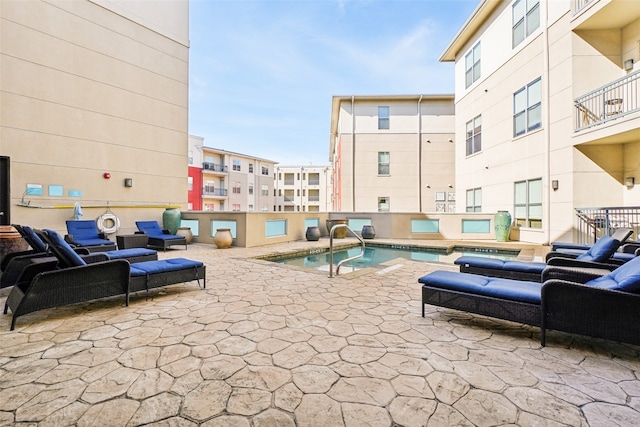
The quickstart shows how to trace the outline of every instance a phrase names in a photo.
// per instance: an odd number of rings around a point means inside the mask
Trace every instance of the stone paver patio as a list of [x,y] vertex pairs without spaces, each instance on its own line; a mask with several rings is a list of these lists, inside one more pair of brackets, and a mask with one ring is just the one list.
[[[200,244],[159,254],[161,258],[179,256],[203,260],[207,266],[207,290],[192,282],[133,296],[128,308],[118,298],[39,312],[18,318],[16,330],[9,333],[10,315],[0,316],[0,425],[37,426],[302,426],[446,426],[450,425],[633,426],[640,421],[640,347],[554,332],[549,333],[547,348],[539,345],[539,329],[427,305],[427,318],[421,318],[419,277],[431,270],[453,266],[404,260],[369,271],[328,278],[326,273],[296,269],[249,258],[256,255],[328,243],[323,239],[319,242],[300,242],[256,248],[233,248],[222,250]],[[4,304],[8,291],[3,289],[0,299]]]

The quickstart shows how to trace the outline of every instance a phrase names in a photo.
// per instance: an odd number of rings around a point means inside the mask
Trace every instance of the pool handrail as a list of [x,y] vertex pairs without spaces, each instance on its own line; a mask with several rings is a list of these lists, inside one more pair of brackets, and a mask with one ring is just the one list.
[[361,243],[362,250],[360,254],[342,260],[337,264],[336,269],[335,276],[339,275],[339,270],[341,265],[347,262],[364,256],[365,252],[365,241],[346,224],[336,224],[332,226],[329,235],[330,239],[329,258],[329,278],[334,277],[333,272],[333,243],[334,233],[337,228],[342,227],[347,228]]

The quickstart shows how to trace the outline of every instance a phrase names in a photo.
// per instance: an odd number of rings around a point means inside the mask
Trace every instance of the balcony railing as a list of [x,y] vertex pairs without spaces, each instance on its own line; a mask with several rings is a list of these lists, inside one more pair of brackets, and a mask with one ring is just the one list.
[[313,201],[318,201],[320,200],[320,196],[318,195],[309,195],[308,197],[308,201],[312,202]]
[[602,207],[598,208],[576,208],[577,222],[577,243],[588,244],[594,243],[601,235],[611,235],[617,228],[628,228],[632,229],[634,233],[629,240],[639,239],[638,233],[640,230],[640,207]]
[[640,79],[640,71],[636,71],[584,95],[575,99],[575,132],[611,121],[640,110],[638,83]]
[[587,5],[593,1],[595,0],[574,0],[574,15],[578,13],[581,10]]
[[228,170],[226,165],[217,164],[209,162],[203,162],[203,170],[205,171],[220,172],[227,172]]
[[203,187],[202,195],[205,196],[222,197],[226,197],[227,195],[227,190],[225,189],[210,187],[207,186]]
[[320,180],[318,179],[309,179],[308,181],[308,185],[320,185]]

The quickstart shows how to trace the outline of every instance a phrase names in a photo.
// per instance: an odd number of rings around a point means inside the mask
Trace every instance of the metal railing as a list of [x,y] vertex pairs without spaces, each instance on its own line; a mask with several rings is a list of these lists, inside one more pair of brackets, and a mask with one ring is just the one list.
[[610,121],[640,110],[638,81],[640,80],[640,70],[629,74],[597,89],[575,99],[574,103],[575,111],[575,132]]
[[202,195],[205,196],[209,196],[226,197],[227,195],[227,190],[225,189],[216,188],[208,186],[204,186],[206,187],[203,187]]
[[209,162],[203,162],[203,166],[202,167],[204,171],[221,172],[227,172],[228,170],[227,166],[225,165],[217,164]]
[[331,227],[330,233],[329,264],[329,278],[333,278],[333,243],[334,233],[337,228],[345,227],[352,234],[361,242],[361,253],[351,257],[346,258],[342,260],[337,264],[335,274],[336,276],[339,275],[339,271],[341,266],[345,263],[364,256],[365,252],[365,243],[363,239],[358,235],[346,224],[336,224]]
[[640,207],[602,207],[600,208],[576,208],[577,222],[577,243],[586,244],[594,243],[598,238],[604,235],[611,235],[619,228],[629,228],[633,230],[633,233],[629,240],[635,240],[639,237],[638,233],[640,230]]

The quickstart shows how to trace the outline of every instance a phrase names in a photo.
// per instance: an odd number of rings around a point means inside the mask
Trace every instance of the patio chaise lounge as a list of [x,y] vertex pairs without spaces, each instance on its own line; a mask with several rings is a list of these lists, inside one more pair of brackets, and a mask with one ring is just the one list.
[[[202,262],[181,258],[140,262],[131,264],[125,260],[112,260],[87,263],[58,233],[52,230],[43,230],[41,235],[57,259],[37,262],[25,267],[9,295],[5,307],[4,314],[10,307],[13,317],[10,330],[14,329],[16,318],[38,310],[124,294],[128,305],[129,293],[178,283],[203,280],[202,288],[206,288],[206,268]],[[60,268],[61,264],[69,267]]]
[[157,221],[136,221],[136,225],[140,233],[145,233],[148,237],[148,245],[154,247],[161,248],[165,251],[169,246],[176,245],[185,245],[185,249],[187,249],[187,242],[185,237],[171,234],[169,231],[161,228]]
[[541,327],[541,345],[545,345],[547,329],[567,332],[640,345],[640,256],[609,272],[597,272],[591,269],[581,269],[558,267],[548,267],[543,273],[543,282],[515,280],[448,271],[436,271],[419,278],[418,282],[422,284],[422,316],[424,317],[426,304],[464,311]]
[[621,244],[620,240],[609,236],[603,236],[587,251],[576,257],[559,254],[548,256],[546,262],[531,262],[515,260],[506,260],[476,256],[463,256],[455,260],[455,264],[460,266],[460,272],[512,279],[523,280],[541,281],[544,269],[549,266],[604,268],[610,270],[623,263],[611,258]]
[[[43,262],[47,260],[56,260],[57,258],[49,251],[49,247],[43,240],[41,236],[29,226],[12,225],[19,232],[31,247],[31,250],[18,253],[9,254],[7,263],[3,267],[3,272],[0,278],[0,288],[5,288],[13,285],[18,278],[23,269],[28,265],[34,262]],[[73,250],[77,253],[87,262],[93,262],[117,259],[124,259],[131,263],[146,261],[157,260],[157,252],[151,249],[143,248],[134,248],[122,250],[115,250],[103,252],[90,252],[86,247],[73,247]],[[59,263],[58,267],[67,267],[70,265],[60,265]]]
[[116,244],[107,238],[105,234],[99,232],[95,221],[91,220],[67,220],[66,225],[68,233],[65,237],[65,239],[70,245],[87,248],[91,252],[101,252],[115,250],[116,248]]

